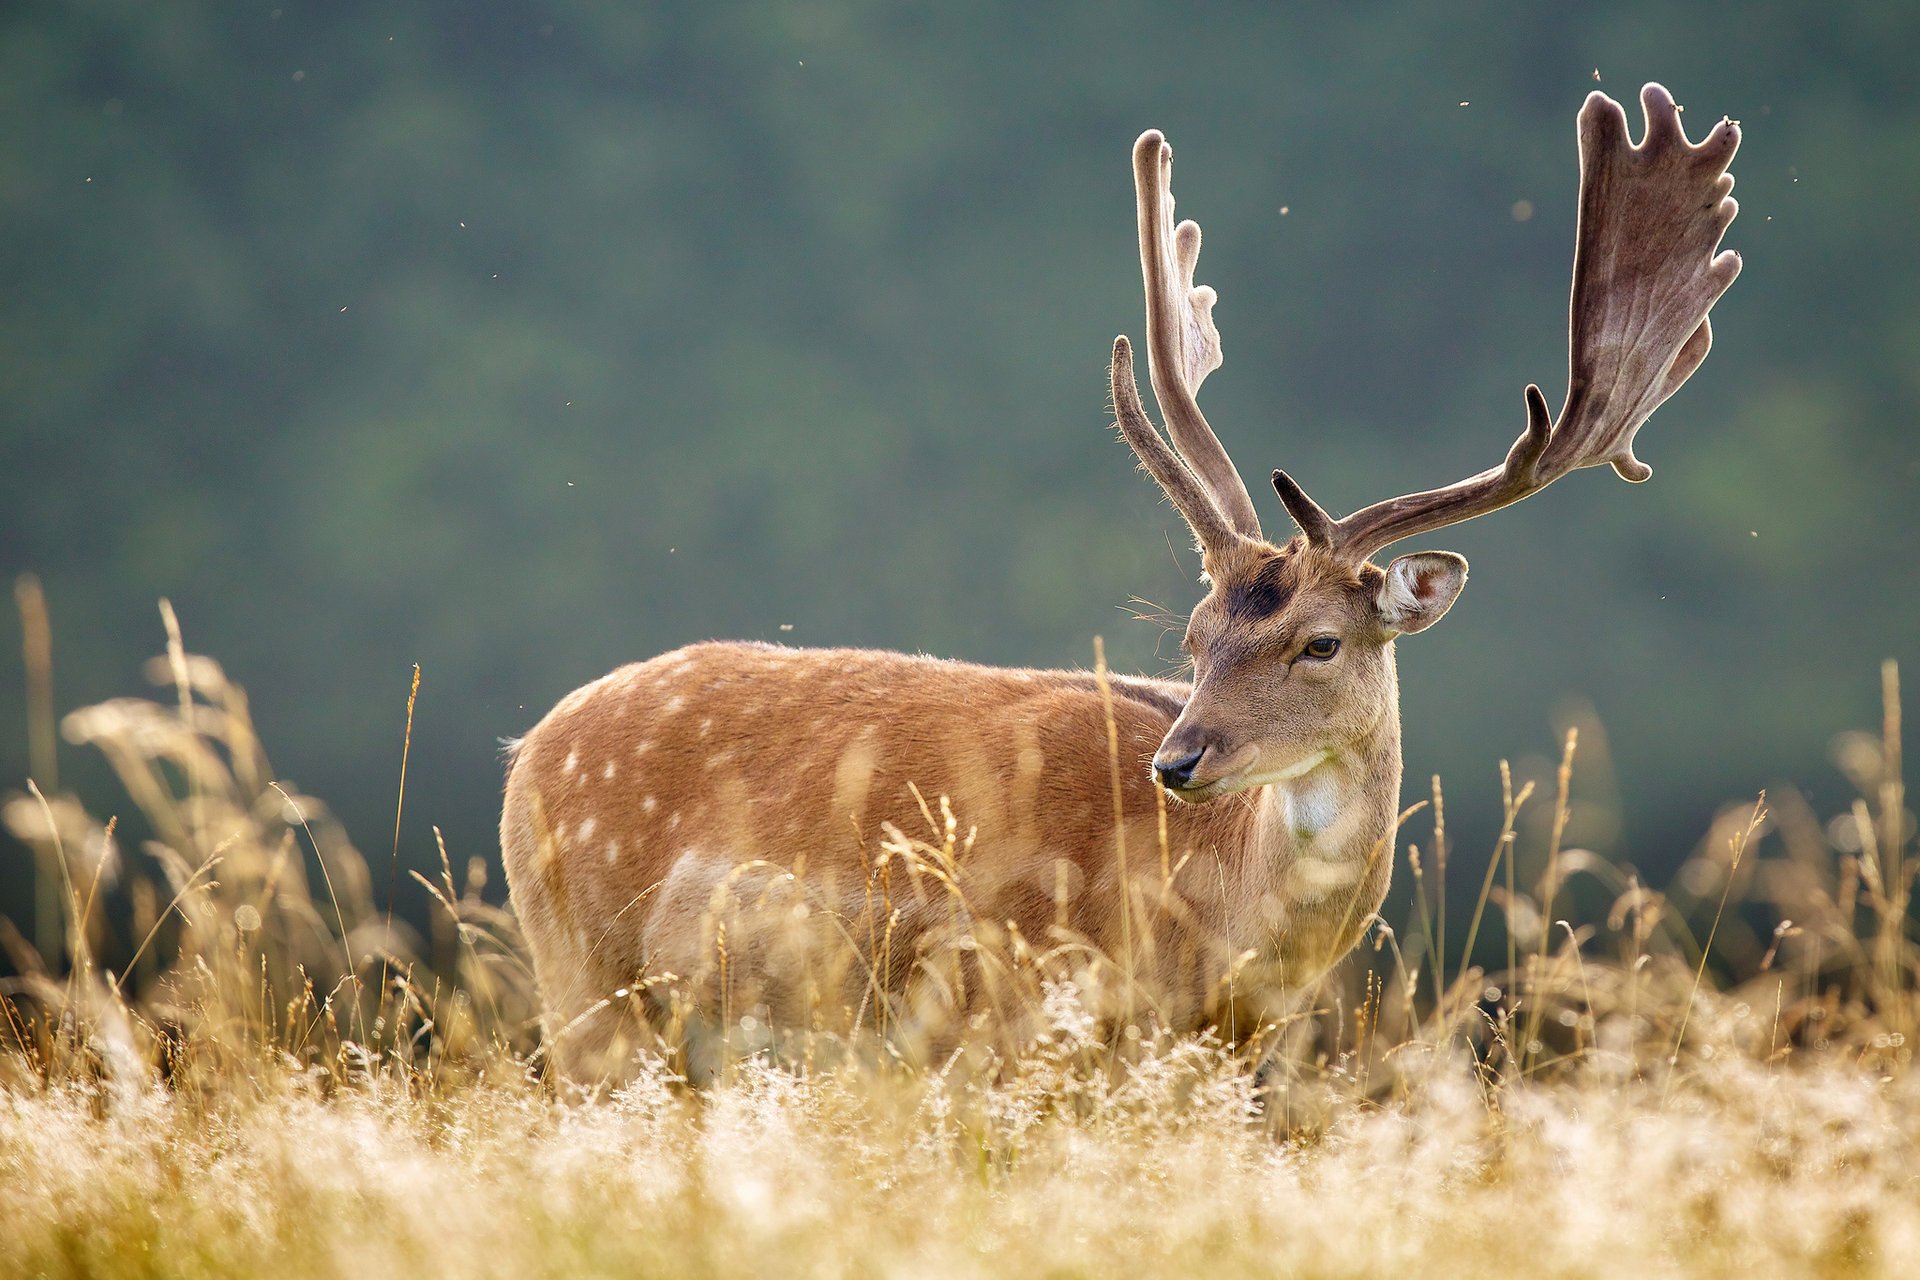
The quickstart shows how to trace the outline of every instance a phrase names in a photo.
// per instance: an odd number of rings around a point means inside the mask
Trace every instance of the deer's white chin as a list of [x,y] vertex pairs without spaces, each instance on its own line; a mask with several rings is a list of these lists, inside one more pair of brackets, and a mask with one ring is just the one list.
[[1268,785],[1292,781],[1305,776],[1334,758],[1335,752],[1324,748],[1315,751],[1292,764],[1276,770],[1256,771],[1251,764],[1245,769],[1214,780],[1202,786],[1183,790],[1168,790],[1167,794],[1187,803],[1198,803]]
[[1237,791],[1262,786],[1293,781],[1303,777],[1332,760],[1335,754],[1332,750],[1323,748],[1311,753],[1292,764],[1276,770],[1257,772],[1250,771],[1232,780],[1232,789]]

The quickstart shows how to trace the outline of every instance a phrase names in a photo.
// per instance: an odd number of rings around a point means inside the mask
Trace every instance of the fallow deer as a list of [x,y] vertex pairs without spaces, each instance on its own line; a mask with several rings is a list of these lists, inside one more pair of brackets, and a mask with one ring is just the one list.
[[[1142,134],[1132,151],[1152,385],[1166,425],[1165,439],[1142,411],[1127,338],[1113,343],[1110,389],[1118,430],[1195,535],[1207,585],[1184,633],[1192,682],[1063,671],[1002,669],[890,652],[703,642],[618,670],[566,696],[513,751],[500,830],[506,871],[544,996],[549,1036],[567,1070],[592,1072],[628,1030],[677,1009],[710,1026],[729,1017],[728,984],[754,990],[755,1021],[799,1026],[825,1006],[882,1023],[955,925],[1039,949],[1068,938],[1155,993],[1157,1016],[1188,1029],[1224,1019],[1231,997],[1267,1014],[1316,981],[1353,946],[1389,887],[1401,770],[1394,639],[1433,626],[1459,595],[1468,572],[1461,556],[1430,550],[1372,564],[1381,548],[1516,503],[1577,468],[1606,464],[1633,483],[1651,475],[1632,450],[1635,431],[1698,367],[1710,348],[1709,311],[1741,266],[1718,242],[1737,212],[1728,173],[1740,130],[1725,118],[1692,145],[1666,89],[1644,87],[1645,139],[1634,146],[1621,105],[1595,91],[1577,116],[1581,179],[1571,302],[1569,390],[1557,416],[1536,385],[1525,388],[1526,427],[1499,465],[1443,488],[1392,498],[1336,520],[1280,469],[1270,479],[1299,533],[1268,541],[1247,488],[1198,407],[1196,391],[1222,360],[1210,288],[1194,285],[1200,228],[1173,219],[1170,148],[1157,130]],[[952,839],[912,877],[877,903],[875,883],[888,855],[943,802],[971,838]],[[856,956],[823,991],[812,966],[821,944]],[[750,898],[761,910],[728,933],[727,908]]]

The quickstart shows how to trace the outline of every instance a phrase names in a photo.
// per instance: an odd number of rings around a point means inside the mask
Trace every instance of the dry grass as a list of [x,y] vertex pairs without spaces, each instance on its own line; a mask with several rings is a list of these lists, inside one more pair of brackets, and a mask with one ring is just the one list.
[[[1488,861],[1447,877],[1478,890],[1468,935],[1448,939],[1438,871],[1465,858],[1436,826],[1414,839],[1415,918],[1397,933],[1380,924],[1306,1015],[1255,1038],[1278,1041],[1280,1070],[1257,1097],[1249,1047],[1109,1026],[1122,966],[1082,951],[1019,955],[1022,1015],[927,1061],[909,1036],[807,1034],[778,1058],[740,1056],[712,1089],[690,1090],[656,1057],[624,1088],[585,1095],[545,1075],[531,984],[510,915],[487,903],[484,861],[417,880],[434,899],[430,934],[417,937],[375,907],[377,875],[316,801],[273,779],[239,692],[210,660],[187,654],[169,617],[170,644],[151,672],[166,694],[76,711],[62,727],[111,761],[149,837],[136,855],[41,768],[46,726],[35,725],[36,768],[49,787],[7,801],[5,821],[36,850],[42,875],[31,940],[0,919],[18,977],[0,989],[0,1275],[959,1275],[1234,1274],[1833,1275],[1901,1272],[1920,1246],[1920,1076],[1909,1070],[1918,968],[1908,922],[1914,829],[1901,786],[1897,686],[1888,668],[1885,725],[1841,745],[1861,802],[1823,824],[1794,796],[1729,809],[1665,895],[1570,844],[1572,746],[1546,797],[1509,793],[1507,829]],[[1486,973],[1460,958],[1505,947]]]

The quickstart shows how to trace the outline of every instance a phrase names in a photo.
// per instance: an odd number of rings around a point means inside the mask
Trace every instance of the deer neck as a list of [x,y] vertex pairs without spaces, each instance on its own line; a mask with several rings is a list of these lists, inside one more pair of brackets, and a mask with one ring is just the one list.
[[1376,724],[1358,737],[1328,752],[1323,761],[1300,776],[1266,786],[1254,813],[1253,840],[1257,865],[1269,875],[1280,873],[1283,885],[1310,897],[1317,886],[1331,891],[1366,880],[1369,863],[1391,858],[1391,849],[1381,849],[1381,841],[1389,837],[1398,799],[1402,770],[1397,688],[1389,652],[1386,709]]
[[1397,699],[1389,698],[1379,722],[1299,777],[1265,785],[1250,810],[1244,857],[1224,922],[1232,946],[1252,946],[1257,954],[1248,977],[1297,994],[1348,951],[1384,898],[1392,871],[1394,819],[1402,770]]

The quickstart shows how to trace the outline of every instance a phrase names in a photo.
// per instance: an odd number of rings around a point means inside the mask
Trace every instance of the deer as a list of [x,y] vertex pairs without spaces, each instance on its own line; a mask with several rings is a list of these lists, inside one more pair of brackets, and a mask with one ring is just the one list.
[[[1390,887],[1402,772],[1395,641],[1437,624],[1464,589],[1468,563],[1449,551],[1416,551],[1375,563],[1386,547],[1513,505],[1579,469],[1605,464],[1634,484],[1652,473],[1633,451],[1637,429],[1701,365],[1713,341],[1707,314],[1742,265],[1720,242],[1737,211],[1729,170],[1741,129],[1724,117],[1695,145],[1668,90],[1646,84],[1639,144],[1619,103],[1595,90],[1576,117],[1580,180],[1569,324],[1568,392],[1555,414],[1537,384],[1524,388],[1525,427],[1498,464],[1451,485],[1386,499],[1335,519],[1282,469],[1269,478],[1295,530],[1269,541],[1247,486],[1201,410],[1196,393],[1222,359],[1213,288],[1195,284],[1200,226],[1173,218],[1172,149],[1159,131],[1144,132],[1131,150],[1151,383],[1165,434],[1143,409],[1128,338],[1114,340],[1109,371],[1114,425],[1194,536],[1205,590],[1183,632],[1191,679],[996,667],[895,652],[704,641],[623,667],[568,694],[510,750],[500,830],[504,867],[542,995],[547,1043],[566,1074],[588,1078],[662,1028],[801,1027],[827,1007],[873,1027],[898,1026],[935,1004],[963,1014],[982,1001],[989,939],[1032,954],[1056,946],[1105,962],[1162,1025],[1188,1030],[1252,1025],[1294,1006],[1361,938]],[[821,979],[820,950],[837,945],[847,962]],[[945,947],[974,968],[940,966],[931,959]],[[890,857],[921,854],[892,884]]]

